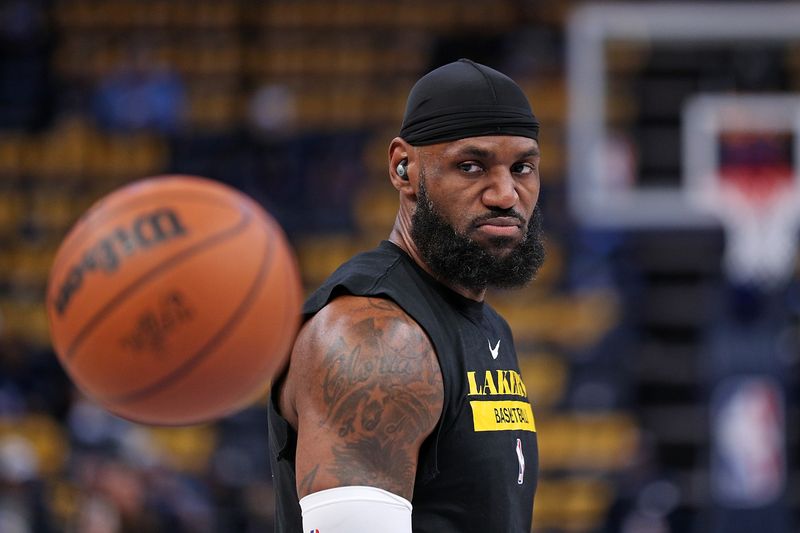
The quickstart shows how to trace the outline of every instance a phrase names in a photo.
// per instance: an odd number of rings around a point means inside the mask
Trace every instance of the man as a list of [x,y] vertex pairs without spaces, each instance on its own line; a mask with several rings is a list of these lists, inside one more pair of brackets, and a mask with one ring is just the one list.
[[490,68],[464,59],[438,68],[420,79],[411,91],[400,135],[389,145],[389,171],[392,184],[399,192],[399,211],[388,241],[342,265],[309,299],[304,309],[305,317],[284,376],[276,382],[270,409],[270,449],[277,493],[277,532],[496,533],[529,532],[539,460],[533,415],[520,374],[511,332],[503,319],[483,300],[487,287],[518,287],[531,279],[544,259],[537,199],[539,192],[538,124],[522,91],[510,78]]

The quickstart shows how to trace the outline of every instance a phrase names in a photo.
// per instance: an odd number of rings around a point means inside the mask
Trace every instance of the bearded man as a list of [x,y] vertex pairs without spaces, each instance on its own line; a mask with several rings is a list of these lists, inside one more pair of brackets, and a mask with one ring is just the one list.
[[484,300],[487,287],[520,287],[532,279],[544,258],[538,202],[540,183],[539,125],[522,90],[512,79],[489,67],[464,59],[443,66],[422,77],[410,92],[401,131],[389,146],[389,176],[400,197],[397,218],[387,241],[345,263],[307,300],[303,321],[286,370],[275,383],[269,409],[270,453],[276,492],[276,532],[339,533],[446,533],[529,532],[538,472],[538,454],[535,424],[509,326]]

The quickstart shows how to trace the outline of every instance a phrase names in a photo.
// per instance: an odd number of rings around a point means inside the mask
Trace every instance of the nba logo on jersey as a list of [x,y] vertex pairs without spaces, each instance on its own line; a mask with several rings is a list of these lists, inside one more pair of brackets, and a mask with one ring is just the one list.
[[523,484],[524,472],[525,466],[525,462],[523,453],[522,448],[522,443],[520,438],[516,438],[516,452],[519,464],[518,484]]
[[321,532],[317,529],[313,529],[315,530],[311,530],[310,533],[319,533]]

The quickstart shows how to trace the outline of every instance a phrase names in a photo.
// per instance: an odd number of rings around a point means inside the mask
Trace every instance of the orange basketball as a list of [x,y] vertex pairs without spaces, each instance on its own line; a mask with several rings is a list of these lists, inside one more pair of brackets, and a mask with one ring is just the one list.
[[102,198],[76,223],[58,250],[49,278],[46,302],[53,344],[64,368],[80,390],[115,414],[138,422],[163,425],[179,425],[212,421],[248,406],[265,391],[272,376],[284,364],[299,323],[302,294],[295,258],[278,223],[249,197],[221,183],[192,176],[161,176],[132,183]]

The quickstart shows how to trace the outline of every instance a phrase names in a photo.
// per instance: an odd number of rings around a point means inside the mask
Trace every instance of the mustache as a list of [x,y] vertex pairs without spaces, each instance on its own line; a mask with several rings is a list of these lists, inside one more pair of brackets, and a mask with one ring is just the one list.
[[491,211],[473,219],[471,223],[473,227],[475,227],[491,219],[498,217],[509,217],[517,219],[523,226],[527,226],[528,220],[521,214],[513,208],[503,209],[495,209],[497,208],[491,210]]

